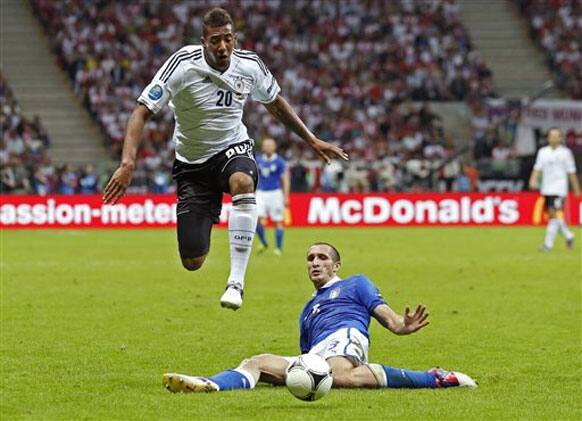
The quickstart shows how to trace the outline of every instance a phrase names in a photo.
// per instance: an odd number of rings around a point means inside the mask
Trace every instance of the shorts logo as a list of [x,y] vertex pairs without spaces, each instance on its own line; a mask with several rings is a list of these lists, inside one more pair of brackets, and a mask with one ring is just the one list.
[[228,149],[225,153],[227,158],[229,159],[235,155],[246,155],[252,158],[253,156],[253,149],[252,144],[248,143],[243,143],[238,145],[237,145]]
[[163,90],[161,86],[157,84],[156,84],[149,90],[148,94],[148,98],[155,101],[161,98],[163,94]]
[[341,291],[341,289],[339,288],[335,288],[335,289],[331,291],[329,298],[332,299],[334,299],[338,297]]

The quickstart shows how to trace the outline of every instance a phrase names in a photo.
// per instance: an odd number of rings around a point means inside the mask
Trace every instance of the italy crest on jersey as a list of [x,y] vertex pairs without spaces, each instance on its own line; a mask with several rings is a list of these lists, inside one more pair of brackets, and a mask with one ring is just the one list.
[[331,291],[330,295],[329,296],[330,299],[334,299],[338,297],[341,291],[341,288],[338,287]]

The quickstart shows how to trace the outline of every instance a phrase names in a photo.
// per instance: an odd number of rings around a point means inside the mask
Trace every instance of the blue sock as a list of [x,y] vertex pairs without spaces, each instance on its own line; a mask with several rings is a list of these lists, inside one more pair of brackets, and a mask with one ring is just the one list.
[[228,370],[209,378],[212,381],[218,385],[221,391],[233,390],[238,389],[250,389],[254,386],[249,381],[243,374],[238,371],[232,370]]
[[383,366],[386,376],[388,388],[437,388],[436,377],[435,375],[429,372],[414,371],[397,368],[387,367],[389,366]]
[[268,245],[265,235],[265,231],[264,226],[263,224],[257,223],[256,231],[263,246],[267,247]]
[[275,233],[277,248],[281,250],[282,248],[283,242],[284,230],[282,229],[276,229]]

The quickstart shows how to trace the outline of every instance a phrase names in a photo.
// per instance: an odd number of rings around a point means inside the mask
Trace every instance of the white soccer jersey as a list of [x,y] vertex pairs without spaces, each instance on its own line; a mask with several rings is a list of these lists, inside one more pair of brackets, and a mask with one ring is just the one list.
[[181,161],[193,164],[203,163],[212,156],[233,144],[249,139],[246,126],[242,123],[243,107],[249,94],[255,100],[266,104],[274,101],[280,90],[278,83],[259,57],[254,52],[234,49],[229,68],[223,72],[214,69],[207,64],[203,54],[203,46],[191,45],[184,47],[172,55],[158,71],[151,82],[144,90],[137,100],[154,113],[158,113],[167,103],[173,111],[175,118],[175,129],[173,135],[175,146],[176,158]]
[[542,180],[540,192],[545,196],[552,196],[552,195],[564,197],[568,195],[568,174],[575,174],[576,170],[574,158],[572,152],[566,146],[560,146],[554,149],[549,146],[545,146],[540,149],[537,154],[534,170],[540,171],[542,175]]

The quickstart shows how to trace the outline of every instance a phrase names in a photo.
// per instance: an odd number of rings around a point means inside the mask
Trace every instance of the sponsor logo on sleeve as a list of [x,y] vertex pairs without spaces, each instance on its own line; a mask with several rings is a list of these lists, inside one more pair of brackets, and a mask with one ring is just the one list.
[[161,98],[163,94],[163,89],[160,85],[156,84],[149,90],[148,94],[148,98],[155,101]]

